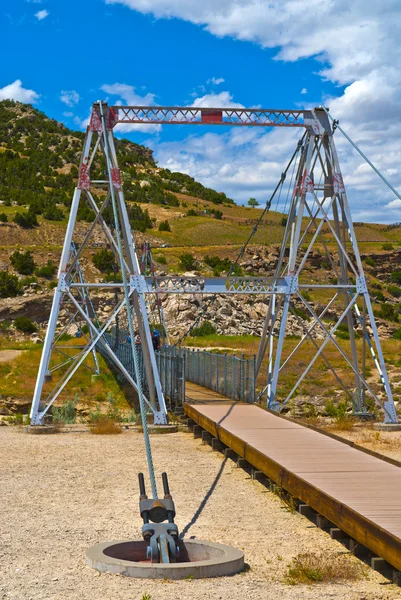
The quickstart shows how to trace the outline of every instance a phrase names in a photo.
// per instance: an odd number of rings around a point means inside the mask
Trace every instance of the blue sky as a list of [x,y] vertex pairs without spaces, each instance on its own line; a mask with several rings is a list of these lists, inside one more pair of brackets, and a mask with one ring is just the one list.
[[[382,40],[383,32],[395,44],[400,32],[392,25],[398,4],[389,0],[378,14],[372,4],[355,1],[355,8],[347,16],[344,1],[335,0],[323,9],[318,3],[312,17],[310,11],[315,1],[284,2],[279,5],[259,3],[249,0],[206,0],[199,6],[190,0],[135,0],[37,1],[15,0],[2,8],[1,45],[10,58],[3,62],[0,74],[0,96],[33,102],[36,107],[72,128],[82,128],[92,102],[100,98],[123,103],[171,105],[234,105],[286,108],[329,103],[344,125],[383,169],[396,186],[401,179],[398,172],[400,149],[394,126],[401,115],[394,102],[400,77],[394,79],[393,89],[377,91],[378,79],[391,52],[397,67],[399,54],[395,55],[390,43]],[[166,126],[160,130],[132,131],[125,136],[151,146],[161,164],[190,173],[205,184],[225,192],[240,203],[254,195],[263,202],[293,150],[293,132],[239,132]],[[341,141],[339,147],[356,219],[375,220],[389,206],[385,221],[401,220],[401,205],[385,188],[362,167],[360,162]],[[371,114],[375,101],[382,116],[383,134],[392,131],[390,154],[381,145],[384,138]]]

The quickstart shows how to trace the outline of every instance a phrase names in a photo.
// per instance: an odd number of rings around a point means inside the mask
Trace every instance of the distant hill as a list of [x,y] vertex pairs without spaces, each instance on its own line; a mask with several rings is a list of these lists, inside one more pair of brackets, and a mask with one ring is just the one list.
[[[63,221],[70,205],[78,174],[78,167],[84,134],[78,131],[73,131],[28,104],[5,100],[0,102],[0,199],[6,207],[14,205],[27,207],[30,213],[51,221]],[[150,149],[125,139],[117,140],[117,149],[120,167],[123,173],[124,189],[127,201],[169,206],[180,206],[174,193],[185,193],[218,204],[233,204],[232,200],[214,190],[207,188],[189,176],[181,173],[173,173],[166,169],[158,169]],[[135,212],[137,228],[143,231],[152,225],[139,208]],[[82,209],[78,218],[84,220],[91,217]],[[94,176],[101,165],[94,164]]]

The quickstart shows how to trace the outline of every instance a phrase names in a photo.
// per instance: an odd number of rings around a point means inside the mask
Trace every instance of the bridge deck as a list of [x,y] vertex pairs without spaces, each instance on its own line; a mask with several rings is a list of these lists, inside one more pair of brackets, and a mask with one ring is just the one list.
[[294,496],[313,508],[358,542],[369,548],[374,554],[383,558],[397,569],[401,570],[401,464],[380,457],[374,453],[354,448],[351,444],[307,427],[253,405],[233,402],[211,391],[192,384],[187,384],[187,401],[185,405],[185,414],[198,424]]

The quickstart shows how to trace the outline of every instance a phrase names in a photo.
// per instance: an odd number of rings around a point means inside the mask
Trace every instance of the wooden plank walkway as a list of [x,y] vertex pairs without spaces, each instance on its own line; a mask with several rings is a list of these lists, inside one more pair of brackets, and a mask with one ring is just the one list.
[[401,465],[395,461],[387,460],[372,452],[355,448],[349,443],[340,441],[336,436],[327,435],[253,405],[234,402],[209,390],[187,383],[186,415],[210,433],[291,494],[321,514],[355,540],[401,571]]

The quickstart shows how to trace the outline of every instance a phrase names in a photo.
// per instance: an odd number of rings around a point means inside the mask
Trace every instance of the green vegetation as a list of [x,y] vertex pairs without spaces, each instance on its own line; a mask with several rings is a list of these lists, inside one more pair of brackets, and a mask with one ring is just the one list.
[[387,290],[392,296],[396,298],[400,298],[401,296],[401,288],[395,285],[389,285],[387,288]]
[[56,266],[51,260],[48,260],[46,265],[44,265],[41,267],[36,268],[34,272],[37,277],[42,277],[48,279],[52,279],[56,272],[57,267]]
[[208,321],[204,321],[200,327],[196,327],[192,329],[191,334],[190,332],[191,337],[202,337],[217,333],[216,332],[216,329],[214,325],[210,322]]
[[6,223],[8,222],[8,218],[6,213],[2,212],[4,213],[0,213],[0,222]]
[[195,257],[190,253],[184,253],[179,256],[179,268],[185,271],[191,271],[195,269],[197,265]]
[[168,220],[164,220],[159,223],[159,228],[158,226],[159,231],[166,231],[170,232],[171,230],[170,224],[169,224]]
[[381,305],[380,310],[375,314],[380,317],[384,319],[396,322],[398,321],[398,315],[395,308],[392,304],[386,302]]
[[250,198],[248,201],[248,206],[254,207],[259,206],[259,202],[254,198]]
[[376,264],[375,260],[371,257],[370,258],[369,256],[364,259],[366,265],[374,267],[376,266]]
[[5,271],[0,271],[0,298],[4,298],[15,297],[22,293],[22,286],[17,276],[10,274]]
[[181,192],[201,199],[210,201],[216,204],[221,204],[226,203],[233,204],[235,203],[224,194],[203,186],[188,175],[176,172],[172,172],[167,169],[161,169],[159,174],[163,181],[164,188],[173,192]]
[[10,256],[10,260],[12,265],[17,272],[23,275],[32,275],[35,269],[35,264],[33,256],[30,250],[23,253],[16,251]]
[[222,259],[217,256],[211,256],[205,255],[204,260],[205,264],[213,269],[213,275],[217,277],[221,275],[222,272],[230,273],[230,274],[238,276],[241,275],[242,271],[240,266],[235,264],[226,258]]
[[14,321],[15,327],[20,331],[24,333],[33,333],[37,331],[37,325],[29,318],[25,316],[19,316],[21,317],[17,317]]
[[156,262],[160,264],[166,265],[167,264],[167,260],[165,256],[163,255],[156,255],[155,258]]
[[382,245],[382,249],[388,251],[393,250],[394,247],[392,243],[385,243]]
[[60,407],[53,406],[52,408],[53,422],[63,424],[75,424],[77,415],[76,414],[76,407],[80,398],[76,393],[73,400],[69,399]]
[[401,271],[393,271],[391,274],[391,281],[397,284],[401,285]]
[[186,212],[186,216],[192,216],[196,217],[199,216],[199,213],[193,209],[192,208],[190,209]]
[[103,273],[111,273],[117,270],[117,266],[115,262],[115,257],[113,252],[106,249],[101,249],[92,256],[92,261],[96,268]]
[[30,229],[35,227],[39,225],[37,219],[36,214],[29,211],[26,212],[17,212],[14,218],[14,222],[20,226],[25,229]]

